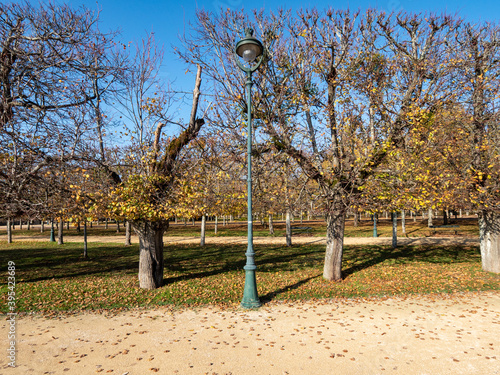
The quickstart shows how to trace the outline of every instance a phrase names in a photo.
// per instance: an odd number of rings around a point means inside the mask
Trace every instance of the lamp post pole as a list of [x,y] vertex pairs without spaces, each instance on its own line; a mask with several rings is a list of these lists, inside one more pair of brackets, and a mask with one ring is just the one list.
[[256,283],[256,275],[255,254],[253,246],[253,224],[252,201],[252,162],[251,158],[252,148],[252,120],[251,115],[252,105],[251,100],[252,74],[261,64],[263,57],[263,48],[261,42],[253,37],[253,30],[247,28],[245,38],[240,41],[236,44],[235,53],[242,58],[248,63],[254,63],[255,59],[258,58],[257,62],[253,65],[249,67],[244,66],[236,57],[237,64],[247,74],[246,85],[247,113],[247,168],[248,224],[248,245],[246,253],[246,265],[244,266],[245,274],[245,283],[243,296],[241,306],[248,309],[261,307],[261,304],[258,295]]
[[255,260],[255,254],[253,246],[253,223],[252,200],[252,161],[251,157],[252,149],[252,135],[251,112],[251,86],[252,88],[251,72],[247,72],[246,88],[247,90],[247,105],[248,109],[247,116],[247,193],[248,215],[248,245],[246,254],[246,265],[244,266],[245,274],[245,284],[243,298],[241,304],[244,308],[257,308],[261,306],[256,285],[256,277],[255,273],[256,269]]

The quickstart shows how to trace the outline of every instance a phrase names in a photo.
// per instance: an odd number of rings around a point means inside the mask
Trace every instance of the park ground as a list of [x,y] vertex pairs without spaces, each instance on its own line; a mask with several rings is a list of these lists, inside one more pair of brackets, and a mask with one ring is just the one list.
[[[474,233],[438,235],[430,234],[423,236],[407,236],[398,238],[398,245],[412,249],[401,264],[388,255],[381,263],[358,269],[347,278],[346,285],[353,280],[352,288],[364,288],[372,274],[360,279],[355,278],[374,268],[378,270],[375,275],[392,270],[415,272],[422,277],[423,269],[443,270],[435,278],[460,283],[461,273],[472,267],[471,282],[458,291],[439,293],[405,293],[401,295],[377,295],[359,297],[290,299],[310,282],[321,283],[320,275],[306,282],[298,281],[296,290],[284,288],[281,293],[289,299],[271,298],[276,294],[268,292],[259,310],[243,310],[236,303],[189,305],[142,306],[129,309],[108,309],[65,312],[48,311],[45,304],[38,313],[23,313],[16,317],[16,368],[9,368],[7,354],[0,356],[0,374],[186,374],[368,374],[465,374],[494,375],[500,373],[500,291],[483,289],[481,285],[498,285],[498,278],[477,273],[477,254],[470,250],[458,257],[455,249],[451,254],[425,252],[426,260],[422,261],[421,248],[475,248],[479,244]],[[32,268],[32,274],[23,274],[19,268],[19,275],[42,285],[59,287],[72,282],[57,271],[51,271],[40,265],[25,263]],[[390,246],[392,240],[381,227],[382,238],[346,236],[346,246],[353,246],[346,258],[358,261],[354,257],[364,246],[375,245],[379,251]],[[193,251],[190,255],[203,250],[195,245],[200,240],[192,229],[179,227],[181,231],[165,237],[167,249],[181,245],[181,252]],[[241,253],[246,240],[239,232],[207,237],[207,245],[212,250],[223,244],[234,245]],[[122,242],[121,235],[103,232],[93,232],[88,241],[93,244]],[[9,319],[4,315],[0,324],[0,353],[8,353]],[[325,240],[319,235],[294,236],[294,244],[323,244]],[[256,245],[284,245],[284,237],[255,236]],[[38,241],[47,241],[47,237],[23,232],[13,238],[25,247],[38,236]],[[274,272],[292,276],[298,272],[309,272],[307,268],[290,269],[277,266],[266,270],[266,274]],[[76,252],[72,241],[81,242],[81,236],[70,233],[64,240],[69,243],[65,252]],[[95,247],[95,260],[103,250],[112,254],[117,250]],[[184,280],[185,274],[179,274],[179,281],[186,287],[193,287]],[[42,249],[31,243],[33,253],[42,255]],[[83,300],[90,306],[99,296]],[[231,276],[233,271],[229,270],[215,278]],[[321,247],[317,252],[316,262],[321,262]],[[69,267],[80,267],[86,264],[77,262]],[[413,228],[413,234],[425,229],[422,223],[422,229]],[[211,277],[194,280],[208,282]],[[365,230],[368,235],[371,229],[367,223]],[[463,288],[478,287],[470,292]],[[318,290],[308,286],[305,291]],[[19,290],[28,293],[21,284]],[[112,260],[106,253],[103,259]],[[65,265],[69,258],[61,258]],[[357,256],[363,258],[369,252]]]
[[[434,374],[474,374],[489,375],[500,374],[500,294],[496,292],[472,292],[467,293],[385,298],[329,300],[290,303],[272,302],[255,311],[209,307],[190,309],[140,309],[114,314],[84,313],[48,319],[40,316],[22,316],[17,323],[17,369],[7,369],[6,358],[0,358],[0,372],[4,374],[154,374],[357,374]],[[7,337],[7,323],[5,319],[0,326],[0,337]],[[2,342],[1,352],[6,353],[5,338]]]

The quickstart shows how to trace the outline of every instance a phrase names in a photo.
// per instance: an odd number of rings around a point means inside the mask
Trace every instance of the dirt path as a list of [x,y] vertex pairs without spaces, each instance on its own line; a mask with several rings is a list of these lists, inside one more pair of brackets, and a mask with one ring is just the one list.
[[[479,245],[479,239],[470,237],[456,237],[402,237],[398,238],[398,245],[430,245],[434,244],[463,245]],[[376,238],[370,237],[344,237],[344,244],[349,245],[392,245],[392,237],[380,237]],[[195,237],[165,236],[164,241],[165,245],[174,244],[200,244],[200,237]],[[206,244],[233,243],[247,243],[247,237],[221,237],[206,237]],[[125,241],[124,237],[118,236],[88,236],[88,242],[121,243]],[[286,244],[284,237],[254,237],[254,244]],[[296,244],[319,243],[326,243],[325,237],[310,237],[293,237],[292,242]],[[47,237],[14,236],[12,241],[48,241]],[[63,238],[65,242],[83,242],[82,236],[67,236]],[[138,243],[138,236],[131,236],[132,243]],[[0,241],[7,241],[6,236],[0,236]]]
[[231,374],[235,375],[276,374],[335,374],[350,375],[376,374],[491,375],[500,374],[500,293],[489,292],[454,295],[380,299],[365,301],[358,300],[324,301],[320,303],[271,303],[255,311],[246,311],[236,308],[223,311],[214,307],[174,311],[166,309],[129,311],[112,317],[90,313],[52,319],[37,317],[20,317],[16,323],[17,345],[16,368],[7,368],[7,345],[8,323],[4,318],[0,324],[0,374],[129,374]]

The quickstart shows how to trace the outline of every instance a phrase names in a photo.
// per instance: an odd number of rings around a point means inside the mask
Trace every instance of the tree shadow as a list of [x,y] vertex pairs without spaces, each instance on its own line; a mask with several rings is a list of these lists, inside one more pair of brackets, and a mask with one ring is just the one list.
[[281,294],[298,288],[302,285],[308,282],[321,276],[321,274],[317,274],[319,275],[309,277],[287,286],[260,296],[260,299],[263,304],[269,303],[270,302],[274,299]]
[[[80,245],[27,244],[20,243],[0,251],[0,261],[3,265],[12,260],[16,262],[16,274],[18,281],[27,283],[53,279],[61,279],[97,275],[113,276],[113,274],[137,275],[139,253],[137,244],[127,247],[117,244],[89,245],[90,259],[83,259]],[[164,286],[183,280],[199,279],[229,272],[242,271],[246,262],[245,251],[247,244],[237,244],[201,246],[185,245],[166,245],[165,250],[165,271]],[[475,262],[481,260],[477,246],[446,246],[426,245],[404,246],[393,249],[389,246],[371,245],[344,247],[344,265],[343,278],[386,261],[396,264],[417,262],[440,263]],[[324,260],[325,245],[320,243],[322,238],[307,244],[290,246],[277,245],[273,246],[259,245],[255,247],[257,272],[267,272],[294,271],[304,269],[321,268]],[[298,287],[311,279],[307,279],[274,292],[267,293],[263,298],[271,300],[280,294]],[[0,280],[0,285],[5,284],[5,280]]]
[[6,263],[13,260],[16,265],[16,275],[19,282],[28,283],[54,279],[60,279],[91,275],[108,274],[116,272],[137,273],[138,268],[137,247],[109,246],[89,246],[89,258],[82,258],[83,249],[75,248],[75,244],[67,245],[39,244],[40,248],[36,248],[33,244],[17,244],[8,250],[0,251],[0,263]]
[[420,262],[433,263],[443,263],[447,264],[454,263],[460,263],[480,260],[480,254],[476,246],[465,246],[461,245],[451,246],[438,246],[430,244],[429,245],[403,246],[394,249],[390,246],[349,246],[344,253],[344,260],[355,262],[357,263],[344,269],[342,274],[344,278],[363,270],[388,261],[392,264],[408,264]]

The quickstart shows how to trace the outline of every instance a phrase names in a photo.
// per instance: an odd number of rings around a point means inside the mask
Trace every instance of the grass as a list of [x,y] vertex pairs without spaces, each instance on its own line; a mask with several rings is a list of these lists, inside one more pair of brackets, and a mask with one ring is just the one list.
[[[238,305],[241,300],[244,281],[245,245],[218,245],[200,246],[173,245],[165,247],[165,285],[157,290],[147,291],[138,288],[138,245],[127,247],[117,244],[89,243],[89,259],[82,259],[82,243],[70,243],[59,245],[48,242],[16,242],[12,244],[0,242],[0,261],[6,270],[8,261],[16,262],[16,311],[55,314],[61,311],[124,309],[143,306],[191,306],[211,304],[222,305]],[[342,282],[330,282],[322,279],[322,267],[325,249],[323,245],[308,244],[286,248],[279,246],[256,246],[257,280],[259,295],[263,302],[275,300],[307,300],[317,298],[342,298],[434,293],[443,293],[488,290],[500,290],[500,276],[481,271],[480,256],[478,247],[437,246],[402,247],[395,250],[384,246],[345,246],[343,268],[346,276]],[[0,297],[2,312],[6,312],[7,290],[7,272],[0,280]]]

